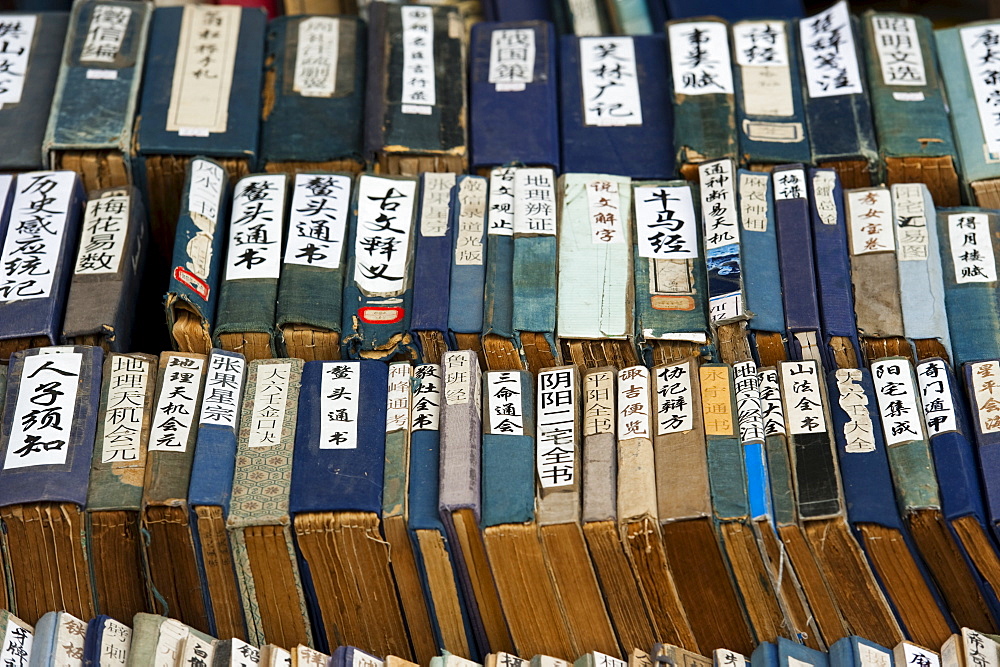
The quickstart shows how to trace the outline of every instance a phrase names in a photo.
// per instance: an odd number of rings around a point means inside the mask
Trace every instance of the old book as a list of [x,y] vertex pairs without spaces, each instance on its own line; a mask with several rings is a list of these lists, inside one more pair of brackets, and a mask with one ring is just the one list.
[[290,651],[272,644],[267,644],[260,647],[260,652],[258,664],[263,667],[291,667],[293,657]]
[[851,14],[846,0],[842,0],[823,11],[798,20],[800,54],[806,91],[805,100],[806,121],[812,153],[812,161],[818,168],[835,168],[845,188],[867,187],[873,184],[878,162],[878,156],[867,82],[861,69],[860,24]]
[[203,594],[203,582],[197,567],[197,556],[192,529],[192,518],[187,500],[197,434],[197,424],[204,386],[206,355],[166,352],[160,355],[147,452],[147,458],[142,501],[142,527],[149,535],[143,539],[151,587],[162,608],[181,621],[204,632],[209,631],[209,621]]
[[146,215],[137,189],[129,185],[92,192],[84,207],[82,231],[69,290],[60,340],[67,344],[98,345],[106,351],[124,352],[132,350],[132,340],[141,276],[146,266],[145,261],[149,237]]
[[660,664],[675,665],[681,667],[711,667],[713,663],[711,659],[703,656],[696,652],[685,649],[675,645],[660,643],[656,643],[652,648],[650,652],[650,657],[654,664]]
[[916,664],[924,664],[928,667],[940,667],[941,661],[940,655],[936,652],[908,641],[903,641],[896,645],[892,651],[894,663],[897,664],[909,663]]
[[520,338],[516,336],[513,327],[514,295],[513,272],[514,242],[513,238],[515,168],[504,167],[493,169],[490,174],[487,217],[486,222],[488,235],[483,309],[482,336],[483,357],[488,370],[521,370],[525,366],[520,354]]
[[556,36],[552,25],[544,20],[504,19],[504,23],[479,23],[472,27],[469,62],[469,124],[470,166],[474,172],[487,176],[490,169],[518,161],[529,166],[546,166],[560,170],[560,133],[557,96],[560,80],[557,75]]
[[632,197],[634,209],[633,265],[635,292],[635,338],[640,357],[646,365],[656,365],[691,357],[699,357],[709,339],[707,278],[699,228],[698,207],[691,185],[684,181],[634,182]]
[[140,667],[146,665],[157,667],[168,667],[178,664],[189,664],[179,662],[187,639],[191,637],[208,644],[214,641],[212,637],[176,620],[151,614],[140,613],[133,618],[133,636],[131,646],[126,663],[127,667]]
[[381,538],[382,493],[385,476],[387,365],[364,360],[339,362],[307,362],[304,371],[289,506],[311,607],[316,610],[317,635],[322,631],[329,646],[352,645],[377,655],[395,654],[410,661],[413,655],[390,566],[390,544]]
[[307,361],[340,359],[340,346],[346,238],[352,192],[352,177],[346,174],[324,173],[297,173],[293,179],[285,248],[280,273],[275,318],[282,354]]
[[384,663],[382,659],[351,646],[345,646],[343,645],[336,648],[333,652],[329,663],[329,667],[383,667]]
[[[617,405],[616,385],[617,371],[611,367],[584,370],[581,386],[582,400],[581,428],[582,432],[582,498],[581,517],[584,535],[619,643],[623,646],[651,646],[657,635],[652,617],[662,621],[666,613],[657,608],[654,613],[649,601],[643,597],[639,579],[630,564],[625,542],[619,537],[619,484],[618,445],[616,437]],[[652,599],[674,596],[672,576],[667,571],[662,594],[655,590]],[[650,548],[653,555],[662,557],[662,548]],[[650,543],[640,536],[639,541],[643,548]],[[623,467],[623,484],[629,482]]]
[[839,639],[830,647],[828,656],[830,667],[860,667],[861,665],[878,664],[888,665],[893,663],[894,654],[891,650],[855,635]]
[[556,330],[562,356],[582,369],[606,366],[621,368],[637,364],[638,360],[633,338],[634,330],[632,275],[631,180],[627,177],[602,174],[564,174],[559,181],[561,211],[560,238],[557,251],[558,264]]
[[806,123],[798,49],[798,36],[793,20],[742,20],[731,25],[739,157],[742,163],[754,169],[765,169],[769,165],[811,161],[811,155]]
[[458,176],[457,184],[452,193],[451,213],[454,230],[454,242],[452,247],[450,284],[457,288],[449,290],[448,331],[450,345],[455,349],[468,349],[477,352],[482,364],[484,359],[481,335],[483,329],[488,253],[488,237],[487,233],[489,180],[482,176]]
[[177,664],[182,665],[192,665],[202,663],[208,665],[214,665],[216,648],[218,640],[212,638],[204,639],[194,634],[190,634],[181,641],[178,652],[177,660]]
[[151,22],[143,89],[136,122],[134,174],[150,214],[154,254],[167,259],[173,246],[187,164],[196,155],[212,157],[224,168],[230,184],[251,172],[256,158],[258,144],[266,17],[261,11],[231,6],[221,8],[190,5],[179,7],[161,7]]
[[275,313],[282,262],[281,252],[286,216],[287,176],[281,175],[253,175],[242,178],[234,187],[225,270],[220,289],[213,339],[218,347],[242,354],[250,361],[275,357],[278,346]]
[[956,147],[949,119],[949,109],[942,80],[937,67],[937,51],[931,22],[925,16],[868,10],[862,16],[863,49],[880,160],[879,179],[890,186],[900,183],[922,183],[928,188],[938,206],[957,206],[961,200]]
[[448,327],[451,262],[455,235],[455,225],[451,216],[452,192],[457,175],[453,173],[425,173],[420,176],[420,212],[414,241],[413,300],[410,323],[411,333],[418,347],[422,361],[426,363],[440,363],[442,354],[448,349]]
[[[354,175],[363,169],[363,119],[366,80],[367,32],[364,22],[352,16],[289,16],[276,18],[268,23],[259,160],[262,170],[273,173],[346,172]],[[323,11],[300,13],[329,14]],[[335,123],[336,129],[331,131],[330,123]]]
[[962,627],[959,634],[954,634],[941,646],[940,655],[940,665],[950,667],[970,667],[977,664],[995,664],[1000,650],[1000,644],[993,637],[972,629]]
[[[213,345],[211,336],[215,323],[216,308],[226,243],[225,230],[228,226],[229,197],[228,180],[224,168],[217,162],[204,158],[196,158],[189,161],[185,168],[185,178],[169,274],[169,284],[165,298],[166,322],[171,344],[178,351],[208,354]],[[150,253],[149,265],[155,265],[155,254]]]
[[370,164],[381,174],[415,176],[424,172],[465,172],[467,168],[465,55],[462,39],[465,33],[460,14],[454,7],[439,6],[407,7],[385,3],[373,3],[369,8],[369,46],[367,95],[365,107],[365,155]]
[[672,79],[673,132],[677,169],[681,176],[693,182],[697,181],[697,165],[706,160],[724,158],[737,159],[737,140],[732,61],[730,54],[729,26],[725,20],[710,15],[697,18],[671,20],[665,25]]
[[237,638],[230,639],[218,639],[214,645],[214,657],[210,667],[258,667],[261,653],[259,649]]
[[327,665],[331,656],[306,646],[300,644],[290,649],[290,658],[284,663],[292,667],[301,667]]
[[226,525],[232,493],[240,414],[245,386],[246,360],[242,355],[214,348],[207,358],[204,390],[200,406],[194,457],[188,490],[188,503],[193,518],[192,529],[198,555],[197,562],[200,576],[204,582],[206,609],[212,633],[220,637],[245,639],[247,635]]
[[132,628],[106,615],[97,615],[87,623],[83,659],[85,665],[96,667],[124,667],[127,663],[132,641]]
[[144,476],[148,459],[147,450],[152,420],[158,361],[156,356],[137,353],[110,353],[104,362],[101,396],[87,500],[88,547],[98,611],[122,622],[130,622],[134,614],[152,609],[152,596],[145,576],[146,568],[142,542],[141,514]]
[[[4,239],[0,260],[3,282],[0,292],[0,358],[7,359],[15,351],[58,343],[72,271],[72,257],[78,240],[84,194],[76,174],[68,170],[24,173],[12,181],[10,176],[0,179],[0,201],[5,202],[5,212],[0,220],[0,238]],[[22,248],[30,248],[32,252],[29,257]]]
[[72,9],[62,63],[60,67],[43,147],[48,161],[56,169],[69,169],[80,173],[86,191],[127,186],[133,183],[131,166],[132,134],[146,52],[146,40],[153,7],[114,0],[92,0],[78,3]]
[[247,372],[246,389],[240,413],[239,435],[231,498],[226,523],[247,629],[247,640],[253,644],[274,643],[285,646],[312,642],[313,636],[292,535],[290,501],[293,465],[293,454],[303,362],[299,359],[282,358],[250,361]]
[[985,502],[990,530],[996,537],[1000,520],[1000,493],[998,489],[996,472],[1000,467],[1000,448],[996,447],[998,440],[994,434],[1000,431],[1000,422],[992,411],[997,402],[994,396],[994,378],[1000,374],[1000,363],[994,359],[980,362],[971,362],[964,364],[962,371],[971,419],[970,424],[976,446],[980,473],[983,481]]
[[615,174],[640,179],[660,179],[673,177],[675,169],[672,139],[674,131],[663,37],[659,35],[637,36],[564,37],[560,45],[560,116],[562,168],[564,172]]
[[344,357],[372,359],[417,358],[417,349],[409,332],[413,297],[413,263],[417,218],[417,178],[401,176],[391,177],[366,175],[359,176],[354,195],[345,269],[341,343]]
[[604,0],[555,0],[551,4],[554,21],[560,34],[570,34],[578,36],[594,36],[606,34],[609,28],[607,12],[607,7]]
[[4,654],[10,658],[12,662],[19,662],[22,667],[28,665],[34,637],[33,627],[15,616],[12,612],[5,609],[0,609],[0,629],[3,633],[4,639]]
[[78,665],[82,667],[87,624],[66,611],[50,611],[43,615],[36,624],[31,652],[30,665],[41,667],[52,667],[68,665]]
[[950,616],[911,535],[910,527],[905,525],[897,506],[894,492],[891,462],[892,451],[888,449],[876,416],[879,411],[871,373],[866,369],[841,369],[828,373],[827,380],[836,445],[849,521],[857,538],[908,636],[921,643],[938,645],[951,633]]

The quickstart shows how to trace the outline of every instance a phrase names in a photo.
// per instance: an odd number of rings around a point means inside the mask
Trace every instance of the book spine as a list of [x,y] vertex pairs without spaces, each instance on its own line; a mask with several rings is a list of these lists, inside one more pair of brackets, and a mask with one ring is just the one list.
[[754,520],[773,519],[774,515],[771,493],[766,445],[766,437],[757,367],[753,361],[737,362],[732,365],[732,378],[736,410],[735,409],[739,438],[741,442],[749,506],[749,517]]
[[739,230],[733,162],[727,159],[704,162],[698,166],[700,183],[703,245],[705,250],[708,279],[709,317],[712,326],[716,327],[747,319],[745,292],[743,286],[743,255]]
[[980,473],[984,484],[986,506],[989,518],[995,533],[1000,520],[1000,435],[1000,421],[994,415],[993,408],[998,404],[994,396],[994,377],[1000,376],[1000,362],[992,360],[977,362],[970,362],[963,365],[963,373],[971,418],[971,430],[977,446]]
[[782,527],[793,525],[797,522],[797,515],[792,466],[788,445],[787,434],[777,372],[775,368],[761,368],[758,373],[758,383],[763,429],[765,435],[766,455],[773,515],[776,526]]
[[382,517],[402,517],[405,521],[408,517],[408,496],[411,449],[410,425],[411,421],[411,383],[413,369],[408,361],[390,363],[387,383],[386,402],[385,444],[384,467],[382,489]]
[[484,297],[488,258],[487,213],[487,197],[490,184],[486,178],[474,176],[459,176],[457,185],[452,194],[452,225],[455,229],[451,260],[451,270],[450,283],[457,288],[450,290],[448,310],[448,328],[453,333],[479,334],[483,329]]
[[[617,416],[617,447],[611,451],[617,451],[617,513],[622,533],[628,535],[627,525],[631,522],[657,519],[657,507],[651,402],[652,382],[650,371],[643,365],[623,368],[617,375],[617,408],[614,412]],[[589,452],[583,450],[584,466],[583,509],[587,511],[588,472]],[[585,397],[581,422],[587,406],[586,396],[589,391],[585,378],[583,388]]]
[[[452,191],[456,182],[456,173],[425,173],[421,176],[420,211],[415,238],[416,243],[413,276],[413,304],[410,327],[412,331],[424,331],[447,332],[449,307],[450,279],[455,231],[455,226],[452,222]],[[427,357],[427,351],[423,351],[423,356]]]
[[537,520],[541,526],[578,521],[580,516],[581,470],[579,408],[580,386],[579,373],[575,366],[564,366],[542,370],[536,376],[536,452],[535,461],[538,484],[536,494]]
[[[803,332],[819,332],[821,327],[811,224],[808,194],[809,190],[805,169],[799,164],[776,168],[772,174],[775,202],[775,223],[778,246],[778,255],[786,328],[791,335]],[[795,349],[790,340],[789,347]]]
[[535,520],[535,434],[534,379],[527,371],[491,371],[483,374],[482,496],[482,527],[506,524],[521,524]]
[[647,35],[653,33],[653,27],[648,7],[645,0],[611,0],[609,7],[612,18],[612,24],[616,33],[630,35]]
[[[410,424],[411,451],[409,472],[410,480],[408,493],[409,513],[407,524],[411,531],[423,529],[444,531],[439,511],[438,498],[440,462],[440,409],[443,387],[442,369],[440,364],[425,364],[414,367]],[[487,453],[484,445],[484,458]]]
[[441,477],[439,487],[439,507],[443,513],[458,509],[472,508],[479,517],[481,481],[481,419],[482,385],[478,359],[472,351],[445,352],[442,363],[443,385],[443,400],[441,406]]
[[509,338],[513,338],[513,266],[514,246],[513,235],[514,187],[515,168],[498,168],[491,171],[488,202],[486,264],[482,330],[483,334],[494,334]]
[[613,366],[583,371],[582,387],[583,391],[583,410],[581,418],[581,427],[583,431],[583,450],[582,519],[583,523],[599,521],[618,521],[618,470],[616,430],[616,386],[617,374]]
[[558,360],[554,338],[556,323],[557,287],[557,234],[556,181],[552,169],[532,169],[522,168],[515,171],[515,193],[513,231],[514,244],[513,261],[513,311],[512,324],[515,332],[536,332],[544,335]]
[[711,487],[713,511],[716,519],[721,522],[736,521],[747,521],[750,512],[742,448],[737,431],[737,421],[730,366],[720,364],[707,364],[700,367],[699,371],[705,430],[708,452],[708,468]]
[[745,310],[753,314],[749,325],[754,331],[781,332],[785,329],[785,320],[779,267],[775,212],[774,189],[770,175],[738,170],[738,193],[744,293],[746,298]]

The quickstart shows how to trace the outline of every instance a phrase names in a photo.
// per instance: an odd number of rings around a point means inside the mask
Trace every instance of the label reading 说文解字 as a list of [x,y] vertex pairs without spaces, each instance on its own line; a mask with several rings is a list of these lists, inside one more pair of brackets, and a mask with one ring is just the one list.
[[515,198],[514,193],[516,169],[511,167],[494,168],[490,174],[489,195],[488,200],[487,229],[489,235],[499,235],[512,236],[514,228],[514,206]]
[[512,371],[490,371],[485,374],[488,413],[486,421],[488,429],[487,433],[497,435],[524,435],[524,415],[520,373]]
[[75,270],[75,274],[93,275],[115,274],[118,270],[124,250],[128,229],[130,206],[130,197],[124,193],[116,193],[91,200],[86,204],[81,236]]
[[937,359],[931,359],[918,364],[916,371],[925,427],[929,437],[938,434],[957,430],[958,426],[950,380],[944,361]]
[[125,355],[115,355],[112,362],[104,415],[104,430],[101,444],[101,463],[128,462],[139,461],[150,361]]
[[680,364],[668,366],[659,366],[653,369],[654,383],[654,396],[656,411],[656,436],[689,431],[694,427],[693,407],[694,403],[691,379],[691,368],[688,361]]
[[588,206],[588,215],[591,225],[591,243],[596,244],[623,244],[625,240],[625,226],[627,218],[623,219],[620,209],[619,184],[615,181],[602,179],[587,182],[585,186]]
[[53,355],[27,355],[23,357],[19,388],[16,400],[4,468],[9,469],[46,465],[64,465],[68,459],[75,413],[77,393],[80,384],[83,355],[77,351]]
[[246,363],[243,357],[223,354],[216,352],[210,355],[200,413],[200,425],[216,425],[237,429],[240,415],[240,408],[242,400],[242,392]]
[[732,69],[727,25],[720,21],[686,21],[667,25],[667,32],[675,95],[733,94]]
[[101,5],[94,6],[86,36],[79,57],[80,63],[114,63],[119,54],[125,36],[128,30],[129,23],[132,13],[132,9],[121,5]]
[[837,200],[834,195],[837,182],[835,173],[831,171],[818,171],[813,174],[813,197],[816,210],[821,222],[825,225],[836,225],[838,221],[838,215]]
[[464,405],[469,403],[470,399],[474,399],[478,409],[480,401],[481,379],[473,369],[472,356],[468,351],[452,351],[442,354],[442,368],[444,376],[443,389],[445,404],[450,405]]
[[874,188],[868,190],[848,191],[846,195],[851,244],[851,253],[856,256],[869,253],[893,251],[895,247],[892,223],[892,205],[890,193],[887,188]]
[[743,231],[766,232],[768,225],[768,209],[767,190],[769,175],[763,174],[740,173],[739,178],[739,193],[740,215]]
[[918,403],[917,390],[908,360],[890,359],[882,359],[871,363],[872,377],[885,439],[888,447],[924,438],[921,419],[921,411]]
[[772,175],[774,190],[774,197],[776,201],[806,198],[807,194],[807,186],[804,169],[789,169],[788,170],[774,171]]
[[338,65],[340,22],[337,18],[322,16],[312,16],[299,22],[298,26],[293,83],[293,91],[305,97],[331,97],[335,94]]
[[387,388],[386,433],[407,429],[410,423],[411,375],[411,367],[409,362],[396,362],[389,365]]
[[[745,21],[732,25],[734,56],[742,77],[742,100],[745,113],[750,116],[789,117],[794,115],[793,87],[788,54],[788,43],[784,21]],[[801,124],[779,123],[780,128],[797,126],[801,129]],[[800,141],[804,134],[797,128],[793,131]]]
[[319,412],[320,416],[320,449],[356,449],[358,440],[358,417],[360,394],[360,364],[356,362],[327,362],[322,365]]
[[201,384],[205,359],[174,355],[169,357],[167,364],[163,372],[163,380],[151,423],[151,430],[148,442],[148,451],[169,451],[182,453],[186,451],[189,436],[197,411],[197,399]]
[[654,259],[693,259],[699,256],[697,239],[698,227],[690,186],[638,186],[633,191],[639,257]]
[[228,113],[240,28],[242,10],[239,6],[186,5],[183,10],[166,124],[166,132],[177,132],[182,136],[207,136],[211,133],[222,133],[227,131]]
[[782,435],[786,433],[785,419],[776,369],[767,369],[758,373],[759,384],[758,388],[760,397],[765,436],[774,435]]
[[416,181],[384,178],[364,175],[359,178],[358,193],[354,280],[359,289],[368,296],[396,296],[404,293],[408,282],[406,273],[413,222],[416,188]]
[[809,97],[817,98],[864,93],[850,14],[846,0],[842,0],[823,12],[799,21],[800,41]]
[[64,611],[58,613],[58,624],[53,642],[49,664],[65,667],[82,667],[85,639],[87,632],[87,624],[69,613]]
[[258,667],[260,657],[260,653],[259,649],[238,638],[233,637],[230,641],[231,642],[230,657],[230,663],[229,667]]
[[277,446],[281,443],[288,399],[288,393],[291,370],[291,363],[258,364],[256,375],[247,446],[252,448]]
[[881,68],[883,83],[887,86],[926,86],[927,82],[924,62],[920,47],[919,36],[914,18],[897,16],[881,16],[875,15],[870,18],[874,36],[873,40]]
[[50,297],[55,275],[58,270],[70,205],[77,177],[74,172],[66,171],[20,173],[15,184],[16,188],[10,210],[10,219],[0,261],[0,302],[9,302]]
[[260,175],[245,178],[240,180],[234,193],[230,229],[229,247],[227,256],[225,280],[262,279],[279,279],[281,263],[281,244],[285,211],[286,175]]
[[294,182],[288,229],[288,237],[283,263],[330,269],[340,268],[344,248],[351,191],[351,177],[327,174],[296,174]]
[[827,432],[826,417],[823,405],[820,384],[822,380],[818,370],[818,363],[813,360],[790,362],[780,362],[780,371],[781,393],[787,428],[790,435],[797,435]]
[[737,421],[739,428],[741,440],[744,444],[763,441],[765,436],[762,406],[759,388],[759,380],[756,365],[753,361],[733,363],[733,379],[736,402]]
[[101,665],[126,665],[129,657],[132,634],[131,628],[111,618],[106,618],[103,622],[103,630],[100,635],[101,636],[99,653]]
[[576,425],[576,389],[573,369],[561,368],[540,371],[537,376],[537,425],[536,466],[539,482],[544,489],[571,486],[576,482],[576,460],[577,448]]
[[411,430],[439,430],[439,424],[442,384],[441,366],[435,364],[423,364],[414,368],[415,386],[413,390],[411,413]]
[[949,235],[949,244],[954,267],[955,282],[959,284],[977,282],[994,282],[998,279],[992,240],[989,227],[990,222],[988,213],[960,213],[948,214],[947,219]]
[[457,198],[458,208],[458,220],[453,259],[455,266],[482,266],[485,262],[483,241],[487,200],[487,181],[483,178],[470,176],[464,178],[459,186]]
[[579,38],[583,116],[585,125],[608,127],[642,125],[642,108],[633,40],[629,37],[609,37],[583,37]]
[[420,235],[424,237],[443,237],[447,235],[449,226],[451,190],[456,181],[456,173],[425,173],[422,178],[420,224]]
[[704,366],[699,369],[699,375],[705,431],[706,435],[730,436],[734,435],[734,424],[729,369],[721,366]]
[[618,440],[624,440],[634,438],[651,438],[652,434],[650,426],[650,375],[648,369],[643,366],[634,366],[623,369],[618,373],[617,400],[618,407],[617,418]]
[[0,647],[0,664],[21,667],[27,667],[33,644],[33,634],[31,630],[16,623],[12,620],[8,619],[2,647]]
[[36,29],[37,16],[30,14],[0,14],[0,25],[3,29],[3,51],[4,57],[2,71],[0,71],[0,108],[9,104],[18,104],[21,100]]
[[584,437],[607,433],[615,434],[615,384],[616,374],[611,370],[599,370],[589,371],[584,375],[582,432]]
[[996,75],[994,63],[996,59],[995,49],[1000,36],[1000,23],[961,28],[959,33],[972,86],[972,97],[975,102],[988,158],[995,158],[1000,152],[1000,125],[996,121],[995,101],[1000,93],[1000,79]]
[[555,178],[553,170],[548,168],[518,168],[514,175],[514,200],[513,233],[518,234],[546,235],[555,236],[557,231],[556,220]]
[[351,665],[348,667],[383,667],[384,663],[383,661],[373,656],[363,652],[355,648],[351,651],[352,655]]
[[971,379],[974,398],[974,405],[970,406],[980,431],[985,434],[1000,432],[1000,418],[997,414],[1000,410],[1000,361],[986,361],[971,364]]
[[403,64],[401,102],[400,111],[405,114],[430,115],[436,102],[436,91],[433,12],[430,7],[410,6],[400,8],[402,27]]
[[494,84],[496,92],[523,91],[527,84],[533,83],[535,58],[535,31],[529,27],[519,29],[494,29],[491,34],[491,45],[488,75],[488,82]]
[[839,406],[848,416],[848,420],[843,424],[844,450],[848,453],[863,453],[874,452],[876,448],[873,425],[867,405],[867,401],[861,381],[863,376],[859,369],[838,369],[835,374],[839,394],[838,399]]
[[891,187],[894,226],[897,257],[898,261],[926,261],[928,257],[928,236],[924,194],[924,185],[915,183],[913,184],[896,184]]

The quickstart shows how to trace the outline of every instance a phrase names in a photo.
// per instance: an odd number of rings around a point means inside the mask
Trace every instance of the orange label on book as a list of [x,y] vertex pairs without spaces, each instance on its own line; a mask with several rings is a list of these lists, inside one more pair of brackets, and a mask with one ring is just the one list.
[[691,311],[695,309],[695,301],[693,297],[685,296],[669,296],[655,295],[650,297],[651,306],[655,309],[660,310],[676,310]]
[[726,366],[707,366],[699,369],[702,392],[702,402],[706,435],[732,436],[734,432],[734,425],[729,370]]

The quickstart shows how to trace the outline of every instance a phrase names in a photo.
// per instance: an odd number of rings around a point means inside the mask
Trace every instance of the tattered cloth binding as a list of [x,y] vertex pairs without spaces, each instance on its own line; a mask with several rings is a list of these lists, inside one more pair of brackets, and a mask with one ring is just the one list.
[[[452,192],[458,175],[452,173],[425,173],[420,176],[420,211],[414,236],[415,252],[413,267],[413,305],[410,323],[411,333],[420,352],[420,359],[426,363],[440,363],[442,354],[448,349],[448,326],[451,286],[450,282],[454,241],[457,223],[452,216]],[[457,285],[456,289],[466,289]]]
[[43,148],[52,168],[73,170],[80,173],[86,191],[127,186],[134,183],[131,160],[133,129],[146,53],[147,34],[153,10],[153,6],[113,0],[89,0],[74,4]]
[[265,63],[259,163],[262,170],[272,173],[337,172],[357,173],[363,169],[363,119],[365,96],[367,52],[367,30],[363,21],[351,16],[282,16],[269,22]]
[[483,329],[489,238],[487,233],[489,180],[483,177],[462,175],[458,177],[457,185],[452,192],[451,215],[455,231],[451,259],[451,271],[450,282],[457,288],[449,290],[448,331],[449,345],[454,349],[468,349],[477,352],[482,364],[484,357],[481,335]]
[[378,174],[416,176],[424,172],[466,172],[468,159],[466,133],[466,73],[463,40],[465,32],[461,16],[455,8],[443,6],[406,6],[376,2],[369,7],[369,45],[367,95],[365,107],[365,157]]
[[514,247],[513,230],[515,196],[514,192],[516,168],[511,167],[495,168],[490,173],[487,216],[486,220],[487,232],[483,308],[483,319],[481,324],[483,357],[488,370],[520,370],[525,367],[520,354],[520,341],[513,328],[514,295],[513,268]]

